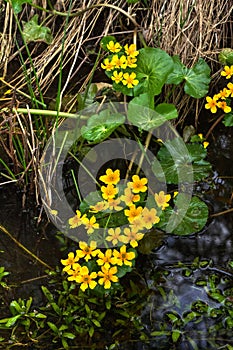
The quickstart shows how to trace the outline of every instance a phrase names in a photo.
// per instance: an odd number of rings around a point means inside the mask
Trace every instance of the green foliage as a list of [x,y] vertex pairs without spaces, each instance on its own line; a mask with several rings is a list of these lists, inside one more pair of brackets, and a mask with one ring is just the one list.
[[[45,298],[43,305],[36,309],[32,306],[34,301],[31,297],[27,300],[13,300],[10,305],[11,317],[0,319],[0,329],[10,332],[9,339],[16,347],[18,342],[23,346],[32,346],[39,349],[43,348],[50,349],[50,344],[54,347],[68,349],[72,346],[82,346],[93,339],[93,343],[98,342],[101,336],[101,346],[107,344],[109,340],[103,340],[108,328],[108,333],[113,331],[114,327],[118,327],[119,333],[123,334],[127,332],[131,329],[141,329],[141,323],[137,316],[138,310],[142,308],[142,304],[137,303],[139,300],[137,286],[133,283],[129,287],[127,295],[120,292],[116,293],[111,296],[106,294],[92,296],[83,294],[81,290],[77,290],[76,285],[60,279],[59,275],[53,272],[53,282],[56,286],[51,290],[42,285],[42,291]],[[4,337],[0,341],[4,343]]]
[[205,159],[207,155],[207,150],[200,144],[186,144],[186,149],[183,148],[182,144],[178,138],[174,138],[173,140],[169,140],[163,145],[159,151],[157,156],[159,160],[159,167],[157,161],[151,166],[157,178],[163,180],[165,174],[167,183],[172,184],[170,183],[177,184],[188,176],[193,177],[194,181],[199,181],[207,177],[211,170],[211,164],[207,161]]
[[105,109],[98,114],[95,114],[90,117],[87,122],[87,125],[82,127],[81,131],[84,138],[85,139],[92,143],[97,143],[101,142],[110,136],[116,128],[120,125],[124,123],[125,119],[125,118],[122,114],[118,113],[111,113],[109,109]]
[[219,53],[218,58],[220,63],[224,65],[233,65],[233,49],[231,48],[225,48]]
[[144,48],[139,50],[139,54],[137,62],[137,67],[135,68],[135,72],[139,80],[139,84],[134,88],[134,94],[137,95],[144,93],[148,93],[153,96],[158,95],[161,93],[162,88],[173,69],[173,62],[170,56],[164,51],[158,48]]
[[15,15],[16,14],[20,13],[22,9],[22,5],[26,3],[27,3],[31,4],[31,0],[10,0],[10,2],[14,11]]
[[6,277],[5,276],[9,275],[10,272],[5,271],[5,267],[1,266],[0,267],[0,286],[2,286],[4,288],[8,288],[8,286],[6,282],[2,280]]
[[42,26],[38,24],[38,14],[36,14],[27,22],[22,21],[23,25],[23,35],[26,42],[35,41],[43,41],[47,43],[47,44],[51,44],[51,43],[53,39],[51,32],[51,31],[48,27]]
[[200,98],[205,96],[208,92],[209,85],[210,81],[210,68],[204,60],[200,58],[196,64],[192,68],[188,69],[185,65],[181,63],[179,56],[174,56],[173,58],[174,66],[174,70],[170,73],[166,82],[168,84],[173,84],[177,85],[184,81],[185,81],[184,88],[185,93],[195,98]]
[[148,131],[160,126],[167,120],[173,119],[177,117],[178,115],[177,111],[174,105],[165,103],[160,104],[155,107],[155,109],[149,108],[152,104],[150,95],[148,93],[144,93],[139,96],[134,98],[129,102],[128,109],[128,117],[129,121],[140,128]]
[[225,115],[223,120],[223,124],[227,127],[229,127],[233,126],[233,115],[232,113],[228,113],[226,114]]

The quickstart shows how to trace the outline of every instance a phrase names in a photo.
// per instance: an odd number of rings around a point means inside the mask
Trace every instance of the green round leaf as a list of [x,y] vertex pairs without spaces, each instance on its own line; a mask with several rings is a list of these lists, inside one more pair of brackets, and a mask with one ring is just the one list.
[[139,53],[137,62],[137,66],[134,70],[140,83],[134,88],[134,94],[137,95],[147,92],[154,96],[160,94],[161,90],[167,79],[168,75],[172,72],[173,68],[173,61],[171,57],[164,51],[158,48],[144,48],[139,50]]
[[[202,200],[197,197],[192,197],[191,201],[190,202],[189,207],[181,223],[176,227],[172,233],[178,235],[183,236],[192,234],[201,230],[202,230],[206,223],[208,218],[209,214],[208,206]],[[183,209],[182,208],[182,198],[186,195],[181,193],[177,195],[176,203],[178,203],[178,198],[179,196],[179,201],[181,204],[180,203],[176,209],[175,208],[176,212]]]

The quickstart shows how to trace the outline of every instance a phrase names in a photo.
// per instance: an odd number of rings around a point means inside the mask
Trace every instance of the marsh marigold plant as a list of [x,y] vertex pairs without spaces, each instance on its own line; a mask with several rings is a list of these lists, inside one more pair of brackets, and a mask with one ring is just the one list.
[[[67,279],[72,282],[79,284],[82,291],[97,289],[103,292],[114,288],[119,285],[119,279],[124,276],[127,272],[131,271],[134,266],[137,253],[138,242],[146,236],[146,232],[154,227],[160,220],[159,213],[167,209],[172,196],[162,191],[151,196],[154,203],[153,207],[147,208],[145,199],[148,194],[148,178],[135,175],[126,182],[121,181],[120,172],[119,168],[115,170],[108,168],[105,173],[99,177],[99,183],[98,200],[90,205],[83,212],[80,208],[73,217],[68,220],[69,229],[74,230],[78,230],[82,227],[86,233],[88,242],[80,241],[78,250],[69,253],[67,259],[62,259],[63,272],[67,274]],[[99,230],[101,227],[104,233],[100,235]],[[99,248],[100,245],[106,248]]]

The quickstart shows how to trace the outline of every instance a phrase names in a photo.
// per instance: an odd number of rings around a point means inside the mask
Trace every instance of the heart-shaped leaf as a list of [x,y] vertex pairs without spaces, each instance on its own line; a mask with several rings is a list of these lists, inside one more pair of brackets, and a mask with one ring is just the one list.
[[151,97],[147,92],[136,97],[129,102],[128,109],[128,118],[131,123],[135,125],[144,130],[148,131],[154,128],[158,127],[168,120],[176,118],[178,115],[177,111],[174,105],[165,103],[160,104],[156,106],[155,110],[152,108],[153,104]]
[[173,84],[178,85],[185,79],[184,91],[189,95],[195,98],[200,98],[206,95],[208,92],[210,80],[210,68],[206,62],[201,58],[198,61],[190,70],[185,65],[181,63],[179,56],[175,56],[171,59],[173,59],[174,67],[172,72],[170,73],[166,82],[168,84]]
[[137,63],[137,67],[135,68],[135,72],[140,83],[134,87],[134,95],[137,96],[140,94],[147,92],[154,96],[160,94],[161,90],[167,79],[168,75],[172,72],[173,68],[173,61],[171,57],[164,51],[158,48],[144,48],[139,50],[139,53]]

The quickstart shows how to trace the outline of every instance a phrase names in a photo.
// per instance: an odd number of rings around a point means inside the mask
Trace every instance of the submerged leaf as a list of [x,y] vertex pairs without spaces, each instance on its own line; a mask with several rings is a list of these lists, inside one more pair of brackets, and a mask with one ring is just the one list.
[[187,179],[199,181],[207,177],[211,170],[211,164],[205,160],[207,153],[206,149],[200,144],[190,144],[182,145],[179,139],[175,139],[167,141],[164,146],[162,146],[157,156],[159,160],[160,168],[157,161],[152,164],[152,168],[157,177],[162,180],[165,174],[167,183],[171,183],[176,184],[183,180],[187,181]]

